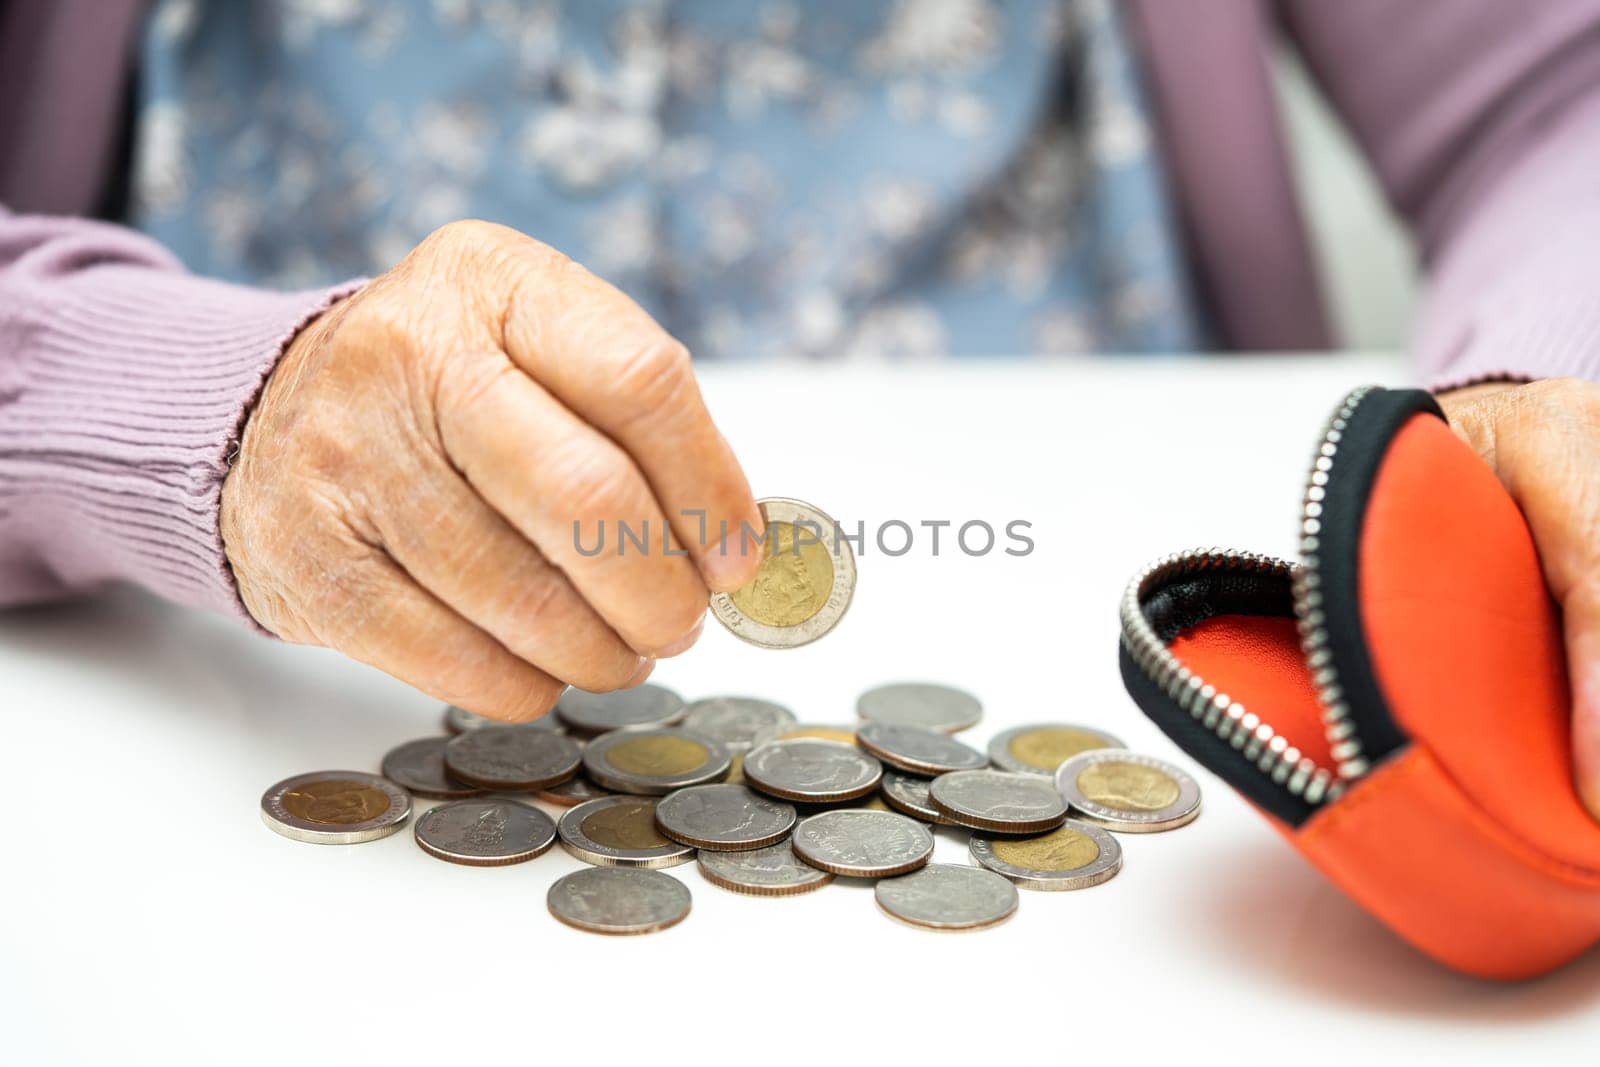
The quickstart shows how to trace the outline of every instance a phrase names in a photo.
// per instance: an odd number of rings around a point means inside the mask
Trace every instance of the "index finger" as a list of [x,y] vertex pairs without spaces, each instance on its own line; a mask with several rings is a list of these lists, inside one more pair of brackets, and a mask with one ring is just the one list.
[[622,292],[555,251],[530,240],[519,256],[526,270],[512,290],[503,328],[503,347],[509,357],[577,414],[628,452],[646,477],[678,540],[697,563],[709,589],[727,591],[752,580],[760,560],[760,549],[739,534],[743,527],[759,532],[763,523],[744,472],[704,404],[686,349]]

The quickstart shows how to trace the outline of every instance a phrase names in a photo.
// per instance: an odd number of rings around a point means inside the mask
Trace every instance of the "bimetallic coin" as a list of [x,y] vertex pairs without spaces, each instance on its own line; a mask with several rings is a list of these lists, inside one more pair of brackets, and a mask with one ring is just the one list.
[[956,825],[934,808],[928,798],[930,780],[893,771],[885,770],[880,790],[883,799],[891,809],[927,822],[944,825]]
[[668,867],[687,862],[694,857],[695,849],[665,837],[655,826],[655,798],[627,796],[608,796],[581,804],[562,814],[557,830],[564,848],[578,859],[593,865],[655,868]]
[[446,861],[473,866],[502,866],[530,860],[546,852],[556,840],[555,821],[534,807],[517,801],[500,799],[474,800],[459,801],[433,808],[417,819],[415,826],[415,841],[425,851]]
[[961,690],[937,684],[919,683],[894,683],[869,690],[858,697],[857,710],[858,717],[867,721],[924,727],[947,733],[954,733],[974,725],[982,718],[982,707],[977,698]]
[[763,847],[782,840],[795,826],[796,812],[792,806],[760,795],[742,785],[710,784],[679,789],[663,798],[657,805],[655,815],[657,827],[667,836],[684,844],[715,851],[736,851]]
[[[505,722],[479,715],[453,705],[448,705],[444,714],[444,726],[452,735],[487,726],[509,725]],[[519,724],[558,732],[562,732],[562,725],[554,714],[547,714],[541,718],[527,723]]]
[[976,867],[946,864],[930,864],[910,874],[879,880],[874,891],[877,904],[888,916],[915,926],[950,931],[979,929],[993,926],[1011,917],[1018,908],[1019,898],[1016,887],[998,874]]
[[391,750],[384,756],[381,766],[382,776],[399,785],[414,795],[438,799],[459,799],[481,795],[485,790],[456,780],[448,774],[444,761],[444,747],[450,739],[446,737],[428,737],[405,743]]
[[973,834],[968,850],[976,862],[1025,888],[1049,891],[1082,889],[1103,883],[1117,874],[1122,865],[1122,850],[1115,838],[1104,830],[1084,822],[1070,819],[1060,827],[1044,835],[1029,837],[987,837]]
[[816,739],[796,739],[772,742],[749,753],[744,762],[744,778],[751,787],[781,799],[806,803],[833,803],[855,799],[873,791],[881,780],[882,768],[879,762],[852,746]]
[[757,646],[774,649],[797,647],[817,640],[835,627],[848,609],[856,582],[856,563],[850,544],[834,520],[812,505],[786,498],[768,498],[758,502],[765,522],[762,547],[764,557],[755,579],[731,593],[712,593],[709,601],[712,614],[736,636]]
[[887,877],[914,870],[926,864],[932,855],[934,840],[928,829],[910,818],[895,813],[854,809],[823,812],[805,819],[796,827],[791,841],[795,855],[806,863],[834,874],[857,877]]
[[1069,760],[1056,771],[1055,785],[1074,811],[1089,821],[1120,832],[1157,832],[1176,828],[1191,822],[1200,812],[1200,791],[1197,781],[1179,768],[1159,759],[1121,750],[1109,749],[1086,752]]
[[656,871],[599,867],[580,870],[563,876],[552,885],[547,896],[549,911],[561,922],[581,930],[612,935],[630,935],[650,933],[671,927],[684,919],[690,911],[691,897],[688,888],[674,878]]
[[912,774],[935,775],[962,770],[973,770],[987,767],[988,761],[985,755],[939,731],[919,726],[867,721],[857,730],[857,740],[860,747],[890,766]]
[[582,757],[582,749],[574,740],[540,727],[520,725],[479,728],[456,736],[447,743],[444,752],[445,765],[451,775],[465,782],[486,788],[513,791],[537,791],[563,782],[575,775]]
[[564,782],[537,793],[537,798],[562,807],[572,807],[590,800],[613,795],[611,791],[596,785],[581,772]]
[[807,724],[802,724],[789,729],[775,740],[814,739],[833,741],[853,746],[857,743],[854,729],[849,727]]
[[354,771],[324,771],[295,776],[273,785],[261,798],[262,817],[267,826],[279,834],[305,843],[344,844],[365,842],[387,836],[403,826],[411,812],[411,798],[395,784],[375,775]]
[[649,728],[673,725],[681,720],[686,710],[684,702],[676,692],[658,685],[646,683],[633,688],[603,693],[595,693],[575,688],[566,689],[557,701],[556,713],[567,726],[590,735],[621,729]]
[[955,772],[935,778],[928,789],[931,806],[954,823],[970,828],[1010,834],[1039,834],[1059,826],[1066,818],[1067,806],[1048,779],[1037,776],[985,770]]
[[788,841],[762,848],[737,852],[701,851],[698,855],[698,867],[703,877],[713,884],[732,891],[754,896],[789,896],[817,889],[833,881],[833,874],[798,861]]
[[1036,724],[1008,729],[994,736],[989,742],[987,751],[990,759],[998,768],[1009,772],[1052,775],[1063,762],[1085,751],[1104,748],[1125,748],[1123,742],[1108,733],[1087,727],[1065,724]]
[[585,771],[594,782],[618,792],[645,795],[664,795],[682,787],[718,781],[728,773],[731,761],[728,753],[718,743],[681,729],[616,730],[592,741],[582,756]]
[[684,728],[721,743],[730,753],[741,754],[776,738],[796,722],[795,714],[780,705],[759,699],[733,696],[705,698],[690,704],[682,722]]

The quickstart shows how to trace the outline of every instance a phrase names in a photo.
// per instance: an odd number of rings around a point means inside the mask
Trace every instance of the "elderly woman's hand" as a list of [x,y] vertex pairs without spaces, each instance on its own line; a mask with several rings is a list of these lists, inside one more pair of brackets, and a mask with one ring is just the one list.
[[[703,405],[686,350],[623,294],[548,247],[506,228],[466,221],[437,230],[397,266],[313,322],[287,349],[246,426],[239,454],[223,488],[221,521],[225,545],[246,608],[264,627],[290,641],[329,646],[386,671],[441,699],[502,720],[525,720],[547,711],[565,684],[601,691],[639,683],[657,658],[683,652],[697,637],[710,589],[731,590],[753,577],[758,558],[734,535],[721,555],[717,531],[762,523],[743,472]],[[617,522],[649,532],[648,552],[617,539]],[[602,520],[606,550],[591,555]],[[675,534],[669,554],[662,541],[669,523]]]
[[1562,609],[1570,682],[1573,693],[1573,744],[1578,790],[1588,809],[1600,819],[1600,385],[1565,378],[1523,385],[1493,384],[1470,387],[1439,396],[1453,426],[1491,466],[1521,507],[1533,533],[1547,581]]

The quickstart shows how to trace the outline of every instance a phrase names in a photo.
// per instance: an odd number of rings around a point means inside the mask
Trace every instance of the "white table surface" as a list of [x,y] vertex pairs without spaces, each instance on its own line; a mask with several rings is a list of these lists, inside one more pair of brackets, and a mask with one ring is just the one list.
[[[89,603],[0,614],[0,672],[7,766],[0,780],[6,838],[0,889],[0,1061],[7,1063],[479,1063],[640,1054],[642,1062],[860,1062],[868,1055],[943,1062],[974,1052],[1026,1063],[1231,1061],[1364,1062],[1371,1053],[1453,1063],[1531,1061],[1542,1052],[1594,1050],[1600,1037],[1600,952],[1545,980],[1506,988],[1457,977],[1414,953],[1333,890],[1219,782],[1201,772],[1205,812],[1189,829],[1124,839],[1126,869],[1106,886],[1071,894],[1023,893],[1020,913],[996,930],[951,936],[901,927],[876,911],[869,888],[840,884],[794,899],[747,899],[708,885],[690,864],[671,871],[692,889],[694,912],[681,926],[647,938],[606,938],[568,930],[545,912],[547,885],[579,864],[558,848],[532,863],[494,870],[450,866],[421,853],[408,830],[376,843],[336,848],[293,843],[259,821],[258,795],[278,778],[319,768],[372,768],[391,745],[438,729],[438,703],[332,653],[261,641],[228,622],[120,591]],[[867,550],[853,608],[836,632],[804,650],[771,653],[741,644],[712,623],[700,645],[656,674],[688,697],[737,692],[780,700],[809,722],[848,723],[859,691],[892,679],[943,680],[980,694],[987,713],[971,740],[1025,721],[1064,719],[1105,727],[1157,756],[1179,755],[1124,695],[1114,664],[1116,600],[1128,575],[1151,556],[1204,543],[1288,553],[1303,466],[1322,417],[1350,384],[1406,380],[1405,364],[1385,357],[1316,359],[1117,361],[912,368],[757,368],[707,371],[705,391],[760,494],[800,496],[846,520],[1029,519],[1037,549],[1024,559],[917,550],[895,559]],[[936,860],[964,862],[964,840],[941,830]]]

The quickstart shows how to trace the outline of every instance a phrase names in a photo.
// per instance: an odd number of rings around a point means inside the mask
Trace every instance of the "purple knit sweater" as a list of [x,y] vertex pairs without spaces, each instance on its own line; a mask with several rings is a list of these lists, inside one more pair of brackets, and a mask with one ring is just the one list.
[[[1240,348],[1312,347],[1326,340],[1324,319],[1286,164],[1263,57],[1277,25],[1287,30],[1370,157],[1397,211],[1413,229],[1428,263],[1429,291],[1415,345],[1421,376],[1436,387],[1492,377],[1600,376],[1600,286],[1591,273],[1600,231],[1600,0],[1456,0],[1441,4],[1414,0],[1209,0],[1203,5],[1134,0],[1133,7],[1197,277],[1226,338]],[[273,294],[189,276],[163,249],[122,228],[84,220],[108,166],[139,0],[0,0],[0,201],[0,297],[0,604],[54,598],[116,579],[135,582],[175,600],[243,615],[217,530],[221,486],[245,416],[284,346],[300,327],[349,289]]]

